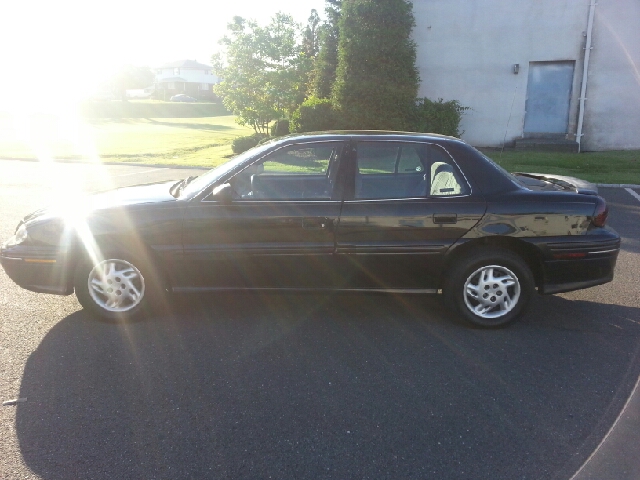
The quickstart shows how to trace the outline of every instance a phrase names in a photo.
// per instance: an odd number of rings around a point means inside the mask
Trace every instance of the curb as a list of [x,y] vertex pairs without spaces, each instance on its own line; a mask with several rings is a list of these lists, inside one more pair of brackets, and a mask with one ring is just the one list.
[[632,184],[594,184],[598,187],[609,188],[635,188],[640,189],[640,185]]
[[[100,165],[111,165],[136,166],[141,167],[181,169],[192,169],[209,170],[214,167],[193,166],[172,164],[156,164],[148,163],[126,162],[105,162],[101,161]],[[77,159],[55,159],[54,163],[64,163],[91,164],[94,162]],[[40,160],[33,158],[0,158],[0,160],[13,161],[36,162],[40,162]]]

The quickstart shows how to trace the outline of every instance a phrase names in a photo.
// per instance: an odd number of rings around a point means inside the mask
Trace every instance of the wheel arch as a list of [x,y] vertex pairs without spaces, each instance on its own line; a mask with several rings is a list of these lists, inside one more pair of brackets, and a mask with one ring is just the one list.
[[73,290],[74,274],[80,262],[96,258],[100,259],[105,251],[119,251],[133,255],[153,268],[155,273],[157,273],[167,289],[171,288],[172,280],[166,265],[152,247],[146,243],[139,237],[135,235],[110,235],[102,235],[93,237],[92,245],[88,245],[81,243],[76,247],[75,252],[68,260],[68,271],[67,280],[71,289]]
[[[474,239],[455,245],[446,253],[444,265],[442,271],[444,275],[451,265],[460,258],[471,255],[474,249],[490,247],[504,249],[516,254],[527,264],[533,275],[536,287],[540,288],[543,283],[543,278],[542,257],[540,252],[537,247],[526,241],[512,237],[500,236],[491,236],[482,238]],[[440,285],[443,285],[443,278],[440,278]]]

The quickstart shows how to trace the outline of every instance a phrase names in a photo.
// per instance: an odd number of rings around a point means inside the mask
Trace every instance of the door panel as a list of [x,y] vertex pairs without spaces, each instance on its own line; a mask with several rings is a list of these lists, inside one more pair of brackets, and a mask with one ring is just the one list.
[[361,142],[356,145],[356,163],[353,173],[353,198],[344,201],[336,236],[338,262],[345,283],[357,288],[386,289],[428,289],[437,287],[444,255],[448,248],[476,224],[485,212],[486,206],[481,195],[473,193],[454,161],[442,147],[421,142],[380,142]]
[[314,288],[331,286],[335,280],[335,230],[340,214],[341,198],[335,196],[340,190],[341,177],[337,174],[340,165],[343,142],[323,141],[287,145],[255,161],[227,181],[234,198],[218,202],[215,196],[196,202],[187,208],[183,237],[185,270],[181,283],[183,287],[214,288]]
[[258,202],[251,201],[224,205],[205,202],[188,208],[185,222],[184,253],[188,276],[184,280],[185,286],[232,288],[326,287],[331,285],[335,271],[333,263],[335,225],[338,221],[341,202]]
[[337,233],[337,252],[343,274],[355,288],[436,288],[444,255],[448,248],[476,224],[485,212],[485,201],[469,197],[456,198],[383,201],[351,201],[344,204]]
[[568,126],[569,110],[574,72],[574,62],[531,62],[529,68],[526,108],[524,130],[525,134],[542,133],[554,133],[559,134],[566,133]]

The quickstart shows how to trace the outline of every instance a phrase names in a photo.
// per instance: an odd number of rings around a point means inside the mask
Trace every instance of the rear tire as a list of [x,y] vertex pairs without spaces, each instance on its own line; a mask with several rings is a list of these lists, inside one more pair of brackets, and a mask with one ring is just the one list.
[[532,272],[522,258],[510,251],[493,248],[483,248],[457,259],[446,274],[446,278],[443,284],[443,295],[446,305],[474,325],[485,328],[503,327],[522,316],[534,292],[535,284]]
[[138,257],[122,251],[103,252],[103,259],[94,260],[86,259],[80,262],[76,269],[74,280],[75,292],[79,302],[87,310],[99,317],[111,320],[127,320],[141,316],[151,311],[152,299],[157,298],[162,294],[161,282],[157,282],[159,277],[152,267]]

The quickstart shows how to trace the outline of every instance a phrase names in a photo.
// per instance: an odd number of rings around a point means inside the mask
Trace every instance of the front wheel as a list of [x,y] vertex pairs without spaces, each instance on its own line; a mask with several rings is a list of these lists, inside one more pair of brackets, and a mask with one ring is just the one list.
[[88,260],[81,262],[76,271],[74,280],[76,296],[83,307],[100,317],[108,319],[127,319],[137,316],[147,310],[151,303],[149,298],[158,291],[154,277],[147,266],[139,260],[127,254],[112,253],[105,256],[104,260],[96,261]]
[[457,260],[449,271],[443,286],[443,293],[446,304],[452,307],[468,321],[477,326],[488,328],[504,326],[522,316],[534,290],[534,280],[530,269],[520,257],[512,252],[495,249],[483,249],[475,253],[471,253]]

